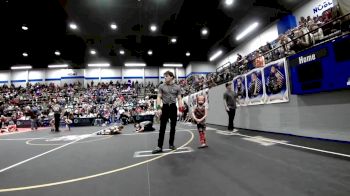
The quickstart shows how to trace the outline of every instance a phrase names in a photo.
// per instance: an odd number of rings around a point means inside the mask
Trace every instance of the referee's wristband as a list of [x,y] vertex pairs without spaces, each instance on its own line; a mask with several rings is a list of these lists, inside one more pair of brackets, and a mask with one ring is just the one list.
[[159,110],[163,108],[159,105],[157,105],[157,110]]

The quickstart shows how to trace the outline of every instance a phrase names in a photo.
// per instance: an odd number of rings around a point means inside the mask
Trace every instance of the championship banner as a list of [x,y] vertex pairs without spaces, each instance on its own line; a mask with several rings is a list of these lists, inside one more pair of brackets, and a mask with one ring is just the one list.
[[240,75],[236,77],[235,77],[232,82],[233,86],[233,90],[237,96],[237,100],[238,102],[237,106],[246,106],[247,104],[247,95],[246,84],[246,80],[244,75]]
[[247,104],[249,105],[253,105],[264,104],[265,89],[264,82],[263,73],[261,68],[257,68],[252,70],[245,75],[246,79],[247,95],[248,93]]
[[286,66],[285,59],[281,59],[281,60],[276,61],[269,64],[264,67],[263,69],[265,84],[266,91],[265,92],[265,102],[268,104],[275,103],[288,102],[289,100],[288,91],[289,93],[288,84],[287,68]]

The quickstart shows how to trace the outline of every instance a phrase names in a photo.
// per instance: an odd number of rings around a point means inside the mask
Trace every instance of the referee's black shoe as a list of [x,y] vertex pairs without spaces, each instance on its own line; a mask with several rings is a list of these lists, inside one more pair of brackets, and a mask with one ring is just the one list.
[[152,154],[157,154],[163,152],[162,148],[158,147],[152,151]]
[[173,145],[171,145],[170,144],[169,149],[174,150],[178,149]]

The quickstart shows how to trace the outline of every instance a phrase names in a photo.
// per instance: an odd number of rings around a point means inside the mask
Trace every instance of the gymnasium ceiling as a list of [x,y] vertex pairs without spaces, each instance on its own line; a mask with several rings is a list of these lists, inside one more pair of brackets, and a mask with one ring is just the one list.
[[[289,13],[294,9],[302,4],[306,0],[233,0],[232,6],[227,6],[224,0],[77,0],[1,0],[0,9],[2,23],[2,41],[6,44],[1,44],[1,69],[7,69],[11,66],[20,64],[31,65],[35,68],[46,68],[48,64],[58,64],[67,63],[74,68],[84,68],[88,63],[107,62],[114,66],[123,66],[125,62],[144,62],[149,66],[161,66],[166,62],[176,62],[186,65],[193,61],[208,61],[209,57],[216,49],[221,48],[225,51],[230,51],[239,45],[242,41],[235,41],[235,37],[248,25],[254,22],[259,22],[258,29],[244,40],[250,39],[266,26],[277,19]],[[153,32],[149,29],[151,24],[157,24],[157,31]],[[207,28],[209,33],[205,36],[201,34],[202,28]],[[78,26],[74,31],[70,27],[71,22]],[[171,38],[177,38],[176,44],[171,42]],[[111,28],[112,23],[116,25],[116,29]],[[94,50],[96,54],[92,55],[90,50]],[[124,55],[120,54],[120,50],[124,50]],[[152,49],[152,55],[147,54]],[[191,56],[185,56],[188,51]],[[60,55],[54,53],[59,51]],[[27,52],[27,56],[22,55]]]

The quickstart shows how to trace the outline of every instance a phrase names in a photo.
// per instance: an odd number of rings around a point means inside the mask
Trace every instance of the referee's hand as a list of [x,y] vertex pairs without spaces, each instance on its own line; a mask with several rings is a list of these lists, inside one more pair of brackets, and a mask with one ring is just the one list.
[[160,117],[162,113],[162,110],[160,108],[157,112],[157,116]]

